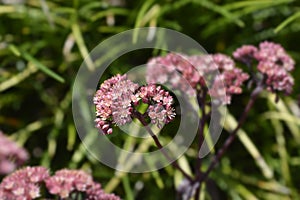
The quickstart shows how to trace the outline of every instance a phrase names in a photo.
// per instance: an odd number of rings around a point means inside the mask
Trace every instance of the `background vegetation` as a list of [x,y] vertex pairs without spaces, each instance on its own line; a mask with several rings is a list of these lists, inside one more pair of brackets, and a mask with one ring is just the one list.
[[[72,84],[83,59],[97,44],[116,33],[136,27],[157,26],[174,29],[188,35],[200,43],[209,53],[220,52],[230,54],[242,44],[256,44],[265,40],[273,41],[281,44],[297,62],[300,63],[299,35],[300,31],[300,2],[296,0],[247,0],[243,1],[225,0],[114,0],[55,0],[51,1],[41,0],[1,0],[0,8],[0,128],[29,151],[31,158],[27,165],[41,165],[49,167],[54,170],[66,167],[71,168],[82,168],[92,172],[96,180],[102,183],[107,192],[112,191],[125,199],[175,199],[175,189],[181,174],[168,167],[157,172],[138,174],[119,173],[94,160],[87,155],[76,132],[71,109]],[[287,97],[282,96],[278,103],[274,104],[274,96],[265,93],[251,112],[244,129],[214,172],[203,190],[207,199],[300,199],[300,183],[300,112],[298,98],[300,86],[300,69],[297,64],[293,74],[295,81],[294,93]],[[248,97],[246,93],[234,98],[229,110],[232,115],[227,118],[224,132],[216,147],[220,146],[228,135],[226,131],[232,128]],[[130,61],[117,63],[128,68],[137,62],[147,61],[153,52],[142,54]],[[189,171],[187,163],[191,163],[196,154],[195,149],[191,148],[179,161]],[[117,141],[126,141],[126,137],[113,138]],[[114,69],[109,73],[114,74],[119,70]],[[209,162],[210,157],[206,157],[205,163]],[[165,135],[166,140],[172,139]]]

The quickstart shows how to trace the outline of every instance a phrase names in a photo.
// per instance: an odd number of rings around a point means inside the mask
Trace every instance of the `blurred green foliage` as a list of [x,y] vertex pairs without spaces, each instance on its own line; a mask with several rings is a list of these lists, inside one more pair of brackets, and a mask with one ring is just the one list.
[[[77,71],[83,60],[94,47],[102,41],[119,32],[137,27],[156,26],[173,29],[188,35],[200,43],[209,53],[220,52],[230,54],[242,44],[257,44],[261,41],[268,40],[280,43],[290,53],[297,63],[300,63],[299,35],[300,31],[300,2],[296,0],[247,0],[243,1],[225,0],[105,0],[74,0],[70,1],[56,0],[51,1],[41,0],[2,0],[0,6],[0,128],[31,153],[31,159],[28,165],[44,165],[54,170],[66,167],[87,169],[91,171],[96,179],[102,183],[107,191],[113,191],[125,199],[175,199],[175,188],[181,175],[169,166],[157,172],[138,174],[128,174],[115,171],[96,161],[87,154],[77,135],[73,120],[71,108],[72,85]],[[299,64],[297,64],[293,75],[295,79],[294,93],[289,97],[284,97],[275,105],[273,96],[263,95],[252,111],[243,130],[215,171],[211,174],[211,178],[203,189],[206,199],[299,199],[300,176],[298,175],[300,168],[300,112],[296,99],[300,92]],[[229,109],[233,117],[228,119],[226,128],[216,148],[220,147],[227,136],[226,130],[231,130],[248,97],[246,93],[234,98]],[[148,52],[131,61],[121,59],[116,64],[125,66],[124,71],[137,63],[147,61],[155,52]],[[196,154],[194,146],[179,160],[187,171]],[[131,144],[125,137],[119,137],[116,131],[115,142]],[[120,69],[112,68],[108,73],[115,74]],[[211,158],[208,156],[204,161],[204,169]],[[167,141],[173,139],[166,134],[163,138]]]

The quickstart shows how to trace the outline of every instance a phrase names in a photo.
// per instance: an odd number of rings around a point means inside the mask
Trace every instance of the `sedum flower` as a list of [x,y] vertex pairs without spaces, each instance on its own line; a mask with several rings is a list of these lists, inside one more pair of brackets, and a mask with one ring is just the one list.
[[149,84],[149,85],[141,87],[137,93],[137,96],[142,99],[143,102],[149,104],[149,106],[147,111],[152,123],[157,125],[160,128],[162,128],[162,124],[166,124],[170,122],[174,119],[176,114],[175,113],[173,106],[172,108],[173,101],[173,97],[166,91],[162,89],[161,90],[161,86],[157,86],[153,84]]
[[63,169],[58,171],[53,175],[45,180],[46,186],[50,193],[56,195],[57,195],[62,198],[66,198],[70,196],[70,194],[74,191],[84,192],[89,188],[92,186],[93,182],[92,177],[83,171],[79,170],[73,170]]
[[[203,89],[208,89],[210,95],[220,100],[225,104],[229,104],[233,94],[240,94],[242,91],[241,85],[248,79],[248,75],[241,70],[235,67],[234,61],[229,57],[222,54],[200,55],[189,56],[180,54],[171,53],[163,57],[152,58],[147,64],[147,81],[151,83],[162,83],[162,84],[170,82],[173,88],[186,92],[188,94],[193,94],[194,90],[198,90],[199,86]],[[187,87],[186,80],[191,87]],[[220,99],[221,97],[225,97],[225,99]],[[193,91],[189,90],[193,89]]]
[[134,93],[138,86],[138,85],[134,83],[127,79],[126,75],[121,76],[119,74],[105,81],[101,85],[99,89],[94,96],[93,100],[96,107],[96,127],[102,130],[104,134],[112,134],[112,129],[111,125],[114,123],[118,125],[123,125],[131,121],[131,102],[136,100]]
[[[229,57],[223,54],[216,54],[212,56],[212,57],[215,64],[217,66],[220,73],[216,75],[213,83],[209,91],[210,95],[219,98],[226,98],[221,101],[226,104],[230,104],[231,100],[231,96],[235,94],[240,94],[242,93],[242,89],[241,87],[246,80],[248,80],[249,76],[246,72],[245,74],[241,69],[235,67],[235,64],[233,60]],[[222,88],[225,88],[225,96],[223,90],[222,92]]]
[[114,194],[108,194],[103,191],[105,190],[102,190],[101,185],[98,183],[93,183],[93,184],[86,192],[87,195],[86,200],[120,200],[120,197],[119,197]]
[[81,170],[75,170],[64,169],[57,171],[54,175],[50,177],[45,180],[46,187],[51,194],[57,195],[61,198],[65,199],[70,197],[72,193],[85,193],[85,200],[120,200],[120,198],[113,194],[109,194],[105,193],[100,184],[96,182],[94,182],[91,176],[85,172]]
[[[45,189],[46,192],[59,197],[59,199],[68,199],[105,200],[120,200],[120,198],[113,194],[109,194],[105,193],[100,184],[94,181],[90,175],[81,170],[75,170],[63,169],[58,171],[52,176],[50,176],[47,169],[43,167],[28,167],[21,169],[4,178],[0,185],[0,200],[32,200],[38,198],[42,198],[42,194],[45,194],[45,192],[41,192],[40,189]],[[40,186],[45,185],[45,188]]]
[[126,124],[131,122],[134,112],[141,101],[149,105],[149,107],[146,113],[151,120],[151,122],[157,124],[158,127],[162,127],[162,125],[170,122],[175,117],[175,113],[172,107],[173,99],[171,95],[160,87],[153,84],[148,85],[139,87],[138,85],[127,79],[126,75],[117,75],[105,81],[96,92],[94,98],[94,103],[96,107],[96,127],[103,131],[104,134],[112,134],[112,125],[115,124],[119,126]]
[[149,60],[147,64],[147,82],[151,84],[155,84],[157,83],[161,84],[170,83],[172,88],[187,92],[189,94],[194,94],[194,89],[199,82],[201,78],[201,74],[196,69],[188,60],[188,56],[181,54],[170,53],[165,56],[161,56],[155,57]]
[[18,166],[22,165],[28,158],[29,156],[26,150],[21,147],[20,147],[13,141],[8,138],[0,131],[0,174],[6,174],[10,173],[15,170]]
[[29,200],[34,199],[40,197],[40,192],[39,183],[49,176],[48,170],[46,168],[42,167],[27,167],[22,169],[21,169],[4,178],[0,185],[0,199],[7,200]]
[[259,48],[249,45],[242,46],[242,47],[237,49],[233,54],[236,59],[243,62],[248,61],[248,64],[251,63],[250,59],[254,60],[258,63],[257,66],[257,71],[263,75],[263,82],[268,90],[272,92],[281,91],[287,94],[291,94],[294,81],[289,72],[293,70],[295,63],[293,59],[289,56],[281,45],[271,42],[266,41],[259,44]]
[[246,64],[251,64],[252,60],[253,60],[254,56],[258,50],[255,46],[251,45],[243,45],[243,46],[239,48],[233,53],[233,57],[237,60],[242,62]]
[[[278,44],[272,42],[268,42],[266,41],[259,44],[259,49],[254,55],[254,56],[259,62],[264,61],[268,61],[271,63],[275,63],[273,64],[277,66],[275,67],[281,67],[285,69],[286,71],[290,71],[294,69],[295,62],[294,61],[286,52],[282,46]],[[264,71],[263,67],[261,70]]]

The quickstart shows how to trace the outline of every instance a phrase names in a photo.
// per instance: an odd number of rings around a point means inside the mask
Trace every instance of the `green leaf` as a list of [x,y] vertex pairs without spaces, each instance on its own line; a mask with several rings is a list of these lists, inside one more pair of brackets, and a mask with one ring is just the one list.
[[296,20],[298,18],[300,18],[300,11],[299,11],[295,13],[291,16],[286,19],[275,28],[274,32],[277,33],[279,32],[289,24]]
[[29,62],[31,62],[36,67],[54,79],[62,83],[66,82],[65,81],[64,78],[63,78],[59,75],[53,71],[36,59],[31,55],[25,51],[22,50],[18,48],[14,45],[11,44],[10,47],[10,49],[15,55],[23,57],[23,58]]
[[[265,177],[269,179],[273,178],[273,174],[274,175],[272,170],[267,163],[264,158],[261,154],[256,146],[248,136],[246,132],[242,129],[239,129],[237,136],[250,154],[253,158]],[[237,122],[235,118],[230,114],[227,114],[226,116],[226,120],[224,126],[224,128],[230,132],[231,131],[237,126]]]
[[236,23],[239,27],[244,27],[245,25],[243,21],[239,19],[238,18],[237,16],[227,10],[224,6],[220,6],[216,4],[212,3],[212,1],[203,0],[199,1],[195,0],[193,2],[213,11],[222,15],[230,21],[232,21]]

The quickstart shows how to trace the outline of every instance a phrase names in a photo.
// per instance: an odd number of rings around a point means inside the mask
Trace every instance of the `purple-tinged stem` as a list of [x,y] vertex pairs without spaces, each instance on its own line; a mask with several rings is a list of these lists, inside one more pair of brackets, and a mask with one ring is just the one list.
[[226,151],[232,143],[236,137],[238,131],[241,127],[245,121],[248,114],[253,105],[263,88],[261,85],[258,85],[253,91],[251,94],[250,99],[246,107],[239,120],[237,127],[232,131],[230,135],[225,142],[221,149],[218,151],[213,160],[210,164],[206,172],[200,177],[198,181],[201,183],[201,182],[205,181],[209,174],[220,160]]
[[[198,95],[198,98],[197,98],[199,106],[200,106],[202,115],[201,116],[200,122],[200,126],[198,130],[198,156],[196,162],[195,169],[196,173],[195,178],[195,182],[197,182],[199,178],[200,178],[202,173],[201,170],[202,160],[199,156],[199,153],[204,140],[204,129],[207,118],[207,116],[205,110],[205,106],[206,106],[205,102],[207,94],[205,90],[201,96]],[[201,182],[199,182],[199,185],[195,192],[194,199],[197,200],[199,199],[201,187]]]
[[140,121],[150,135],[154,141],[156,145],[162,153],[166,158],[169,162],[170,161],[172,166],[180,171],[184,176],[186,178],[191,182],[193,181],[192,177],[185,172],[178,164],[176,160],[174,162],[172,159],[164,149],[158,138],[148,126],[148,125],[143,116],[140,112],[136,111],[133,111],[133,115]]

